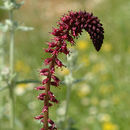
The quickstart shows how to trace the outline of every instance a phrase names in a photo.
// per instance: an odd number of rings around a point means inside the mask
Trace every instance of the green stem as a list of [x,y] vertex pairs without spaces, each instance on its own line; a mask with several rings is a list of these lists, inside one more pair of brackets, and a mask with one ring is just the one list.
[[66,105],[65,114],[65,120],[67,120],[68,109],[69,107],[70,98],[71,90],[71,86],[67,86],[66,101]]
[[[10,92],[9,90],[10,94],[10,98],[11,112],[10,117],[11,115],[10,120],[10,125],[11,129],[14,129],[15,123],[15,109],[14,94],[14,83],[13,79],[14,69],[14,28],[13,25],[10,31],[10,86],[9,84]],[[13,24],[13,10],[10,10],[9,13],[10,20]]]
[[[66,100],[66,104],[65,113],[65,125],[67,130],[69,130],[68,119],[68,113],[70,100],[71,90],[73,83],[71,81],[67,86]],[[70,75],[72,75],[72,72],[70,72]]]
[[[0,69],[1,69],[3,68],[4,64],[4,48],[5,36],[5,32],[2,32],[2,35],[0,41],[1,39],[0,43],[1,41],[0,46],[0,52],[1,50],[0,55],[0,59],[1,65],[0,63],[1,68]],[[1,70],[0,70],[0,71],[1,71]]]

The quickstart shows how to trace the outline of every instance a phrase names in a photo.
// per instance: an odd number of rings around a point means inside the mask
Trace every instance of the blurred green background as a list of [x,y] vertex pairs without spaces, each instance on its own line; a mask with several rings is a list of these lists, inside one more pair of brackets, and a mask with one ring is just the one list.
[[[76,78],[86,77],[86,80],[77,84],[72,88],[71,99],[69,110],[69,117],[75,122],[73,127],[79,130],[130,130],[130,57],[130,48],[129,44],[130,40],[130,0],[63,0],[26,0],[24,6],[19,10],[15,11],[14,18],[21,23],[36,28],[30,32],[23,32],[17,31],[15,35],[15,70],[17,73],[17,80],[30,79],[41,80],[39,73],[39,69],[43,67],[43,60],[46,56],[43,50],[43,48],[47,47],[46,42],[52,39],[48,32],[52,31],[52,26],[56,26],[56,23],[62,15],[70,10],[85,10],[88,12],[93,12],[94,15],[99,17],[103,25],[105,32],[105,37],[103,45],[100,52],[96,52],[87,33],[84,31],[82,35],[76,42],[76,46],[74,48],[79,52],[77,67],[82,64],[82,67],[73,75]],[[20,84],[15,88],[16,114],[16,130],[37,130],[41,127],[39,122],[33,119],[34,116],[38,115],[41,111],[43,103],[36,99],[38,92],[33,89],[38,84]],[[59,89],[52,89],[60,103],[51,108],[50,115],[54,121],[58,122],[64,116],[64,103],[66,95],[66,86],[62,85]],[[0,130],[8,130],[9,118],[9,113],[8,90],[5,90],[0,93]],[[5,44],[5,54],[6,68],[8,67],[9,53],[9,34],[7,37]],[[69,70],[64,68],[56,72],[63,80],[65,75],[69,74]],[[8,13],[5,11],[0,11],[0,21],[3,22],[5,18],[8,18]]]

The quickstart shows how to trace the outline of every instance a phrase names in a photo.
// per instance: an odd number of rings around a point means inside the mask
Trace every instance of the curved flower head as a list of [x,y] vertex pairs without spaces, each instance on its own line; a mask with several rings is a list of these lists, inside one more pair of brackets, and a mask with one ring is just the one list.
[[[67,14],[63,15],[58,23],[57,28],[53,28],[51,34],[55,37],[49,42],[48,43],[48,48],[44,50],[46,51],[44,52],[51,53],[51,57],[45,59],[44,63],[45,65],[49,65],[49,68],[42,69],[40,72],[41,76],[42,75],[47,77],[42,81],[42,84],[45,86],[40,86],[35,89],[39,90],[43,90],[44,92],[40,94],[39,93],[38,99],[42,100],[44,101],[44,105],[43,109],[41,113],[43,113],[42,116],[39,116],[34,119],[41,119],[41,121],[44,125],[44,129],[43,127],[42,130],[53,130],[57,129],[55,123],[50,119],[49,118],[49,112],[48,114],[49,106],[50,108],[53,104],[54,103],[58,103],[58,101],[54,95],[50,90],[50,87],[51,85],[57,87],[59,86],[59,82],[60,82],[59,78],[55,76],[55,67],[62,67],[64,66],[60,60],[59,61],[58,55],[61,53],[65,53],[63,54],[68,55],[69,53],[69,49],[67,48],[67,44],[68,42],[72,44],[70,45],[74,45],[75,43],[74,39],[79,37],[82,34],[83,30],[83,29],[89,33],[91,39],[96,50],[99,51],[102,45],[104,37],[104,30],[101,23],[100,24],[100,20],[91,13],[89,13],[85,11],[81,11],[75,12],[71,11]],[[48,125],[49,123],[49,127]]]

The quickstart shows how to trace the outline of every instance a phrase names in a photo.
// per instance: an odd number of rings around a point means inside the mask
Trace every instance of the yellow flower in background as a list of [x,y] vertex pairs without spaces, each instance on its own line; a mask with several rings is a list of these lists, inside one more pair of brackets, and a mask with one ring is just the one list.
[[99,103],[99,101],[97,97],[93,97],[92,99],[91,97],[91,104],[94,105],[98,105]]
[[94,65],[93,64],[92,71],[93,73],[97,73],[101,71],[104,71],[105,69],[105,65],[102,63],[98,63]]
[[108,74],[104,74],[100,76],[100,80],[103,81],[105,81],[109,79],[109,75]]
[[118,130],[118,126],[117,125],[110,122],[105,122],[104,124],[103,122],[102,129],[103,130]]
[[30,67],[22,61],[21,60],[18,60],[17,62],[16,60],[15,69],[17,72],[29,73],[30,71]]
[[104,85],[100,87],[99,90],[100,93],[105,95],[106,94],[110,93],[114,90],[114,86],[110,85],[106,86],[108,85]]
[[115,105],[119,104],[120,100],[119,96],[114,95],[112,98],[112,101]]
[[81,40],[77,42],[77,48],[80,50],[85,50],[89,48],[89,43],[88,42],[84,40]]
[[64,67],[60,68],[62,69],[57,69],[56,72],[60,75],[65,76],[63,75],[68,75],[70,72],[68,68]]
[[82,63],[86,66],[88,66],[90,63],[90,59],[89,61],[88,57],[81,57],[80,62],[81,60],[81,64]]
[[28,85],[24,83],[21,83],[17,85],[17,87],[22,88],[27,88],[28,86]]
[[112,50],[112,46],[111,43],[105,42],[104,43],[102,46],[102,50],[106,52],[110,52]]

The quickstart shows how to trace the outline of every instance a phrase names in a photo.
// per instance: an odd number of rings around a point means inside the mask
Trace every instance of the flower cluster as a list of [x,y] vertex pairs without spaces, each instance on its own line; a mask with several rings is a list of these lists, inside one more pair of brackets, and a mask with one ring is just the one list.
[[51,85],[57,87],[59,86],[59,82],[60,82],[59,78],[55,76],[55,67],[60,67],[64,66],[58,57],[58,54],[63,53],[66,55],[69,54],[69,51],[67,47],[67,42],[69,42],[73,45],[75,44],[74,39],[74,38],[78,38],[81,34],[84,28],[87,32],[88,32],[91,38],[93,43],[96,50],[99,51],[102,45],[104,37],[103,32],[104,34],[104,31],[102,25],[97,17],[96,17],[92,15],[94,14],[81,11],[77,12],[70,11],[70,12],[62,17],[58,23],[58,28],[53,28],[53,31],[50,33],[55,37],[50,41],[52,42],[48,42],[48,48],[44,51],[51,54],[51,57],[45,59],[44,63],[46,66],[49,65],[49,68],[45,68],[40,71],[40,74],[47,77],[42,81],[42,86],[37,87],[36,89],[38,90],[42,90],[45,92],[40,94],[39,93],[38,99],[44,101],[44,106],[42,110],[42,114],[39,116],[35,117],[35,119],[41,120],[42,123],[43,121],[44,127],[40,130],[53,130],[57,129],[54,122],[50,119],[49,118],[48,110],[53,104],[54,103],[58,103],[58,101],[55,97],[53,93],[51,92],[50,87]]

